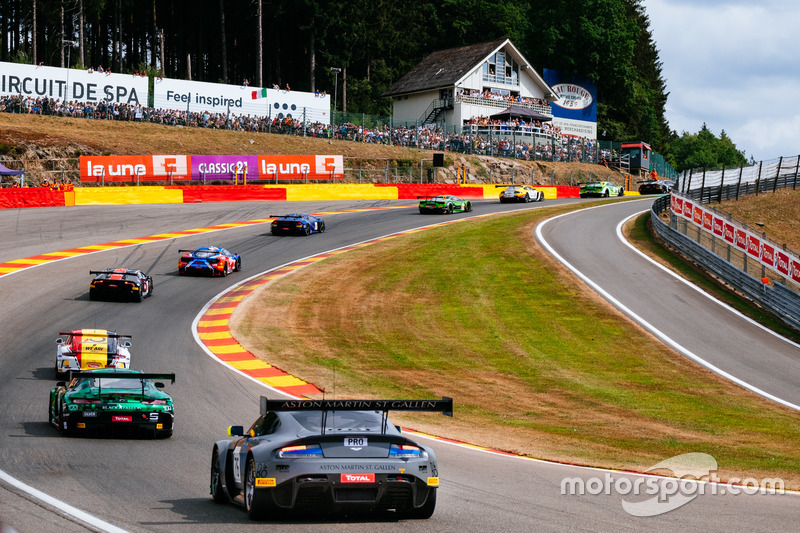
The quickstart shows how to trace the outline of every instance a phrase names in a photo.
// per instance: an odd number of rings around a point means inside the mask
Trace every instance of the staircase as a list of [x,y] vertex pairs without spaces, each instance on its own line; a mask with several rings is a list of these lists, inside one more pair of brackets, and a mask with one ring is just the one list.
[[445,111],[454,109],[454,101],[451,97],[450,99],[434,99],[432,102],[423,114],[419,117],[419,124],[421,125],[437,123],[444,115]]

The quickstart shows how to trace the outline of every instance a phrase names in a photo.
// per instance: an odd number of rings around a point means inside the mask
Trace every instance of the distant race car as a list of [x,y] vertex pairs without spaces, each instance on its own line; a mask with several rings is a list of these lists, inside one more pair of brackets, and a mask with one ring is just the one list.
[[670,192],[674,186],[674,182],[670,180],[649,180],[647,181],[641,181],[638,190],[641,195],[655,194],[666,194]]
[[75,329],[69,332],[61,332],[56,340],[57,346],[57,356],[55,370],[57,379],[67,376],[67,372],[103,368],[130,368],[130,354],[128,349],[131,345],[130,339],[131,335],[119,335],[114,331],[99,329]]
[[601,197],[618,196],[624,196],[624,187],[605,181],[597,181],[580,185],[579,192],[580,197],[583,198],[591,196]]
[[431,400],[271,400],[261,397],[261,415],[245,433],[242,426],[231,426],[227,433],[235,439],[217,441],[213,446],[211,462],[210,492],[217,503],[232,502],[242,505],[251,519],[274,518],[287,510],[348,511],[394,510],[399,518],[429,518],[434,512],[439,473],[433,450],[403,436],[399,428],[388,421],[387,412],[393,410],[440,412],[452,416],[453,399]]
[[284,215],[271,215],[270,218],[275,218],[271,226],[271,233],[274,235],[297,234],[308,236],[313,233],[321,233],[325,232],[325,222],[320,218],[314,215],[298,213],[292,213]]
[[169,394],[162,391],[164,384],[152,380],[169,380],[174,383],[176,375],[145,373],[128,369],[104,369],[75,372],[70,372],[69,383],[60,382],[50,391],[49,412],[49,422],[63,434],[90,435],[122,435],[166,438],[172,436],[174,421],[173,401]]
[[456,212],[468,212],[472,211],[471,202],[451,195],[439,195],[435,196],[418,196],[419,201],[419,212],[422,214],[437,213],[448,214]]
[[223,248],[212,246],[207,246],[192,250],[182,249],[178,252],[183,254],[179,260],[178,271],[180,275],[193,274],[197,274],[211,276],[217,275],[226,276],[230,273],[241,271],[241,258],[239,254],[234,254]]
[[97,300],[103,298],[115,298],[126,299],[141,302],[144,298],[153,295],[153,278],[136,269],[116,268],[89,272],[95,276],[90,285],[89,300]]
[[526,185],[515,185],[509,186],[499,185],[495,187],[506,187],[500,194],[499,199],[501,203],[510,202],[538,202],[544,200],[544,194],[533,187]]

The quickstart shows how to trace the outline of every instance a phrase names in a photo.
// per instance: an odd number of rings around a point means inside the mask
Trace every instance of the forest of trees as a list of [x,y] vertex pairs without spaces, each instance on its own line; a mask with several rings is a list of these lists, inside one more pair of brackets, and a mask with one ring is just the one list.
[[[677,169],[688,168],[684,149],[691,135],[672,132],[665,117],[666,88],[649,21],[640,0],[579,0],[548,2],[506,0],[206,0],[3,0],[0,4],[0,60],[80,68],[103,66],[115,72],[143,71],[168,77],[235,84],[248,83],[257,87],[277,85],[303,91],[325,90],[337,96],[337,109],[388,116],[392,103],[380,94],[432,51],[508,37],[539,72],[545,67],[594,81],[598,87],[598,128],[602,140],[646,140]],[[705,152],[744,161],[744,157],[724,134],[718,139],[706,129],[694,136],[720,147]],[[707,161],[703,164],[735,166],[737,161]],[[335,77],[332,68],[342,69]]]

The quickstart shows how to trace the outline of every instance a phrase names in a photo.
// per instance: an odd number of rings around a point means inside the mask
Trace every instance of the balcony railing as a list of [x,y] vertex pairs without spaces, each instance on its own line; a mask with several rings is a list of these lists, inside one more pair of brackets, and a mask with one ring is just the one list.
[[460,103],[490,107],[501,109],[505,109],[511,106],[531,109],[540,113],[548,115],[552,115],[552,111],[549,105],[545,105],[530,103],[525,103],[518,101],[513,102],[503,99],[493,99],[480,96],[456,95],[455,99],[456,103]]

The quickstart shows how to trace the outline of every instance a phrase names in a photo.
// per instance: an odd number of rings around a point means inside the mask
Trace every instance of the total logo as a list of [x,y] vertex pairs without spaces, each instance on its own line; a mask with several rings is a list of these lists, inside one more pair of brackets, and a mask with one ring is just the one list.
[[375,483],[375,473],[361,473],[357,474],[345,473],[340,474],[340,483]]

